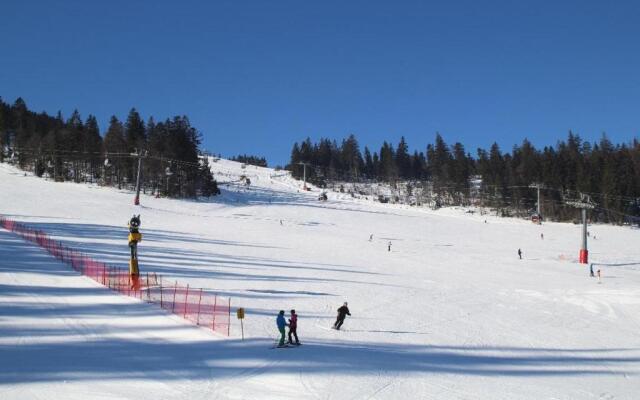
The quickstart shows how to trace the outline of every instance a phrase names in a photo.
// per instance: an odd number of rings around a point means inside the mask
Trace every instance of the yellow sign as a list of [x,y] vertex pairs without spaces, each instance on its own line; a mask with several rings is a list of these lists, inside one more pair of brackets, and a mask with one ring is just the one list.
[[245,313],[245,309],[243,308],[238,308],[237,311],[237,318],[240,319],[244,319]]

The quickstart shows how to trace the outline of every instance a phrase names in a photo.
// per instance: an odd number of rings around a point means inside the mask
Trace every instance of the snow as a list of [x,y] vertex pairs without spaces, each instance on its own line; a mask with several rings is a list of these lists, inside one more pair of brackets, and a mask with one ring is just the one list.
[[[232,297],[232,308],[245,307],[244,342],[240,338],[240,322],[233,318],[230,339],[195,326],[154,306],[114,294],[3,229],[0,236],[0,399],[271,399],[395,399],[418,398],[457,399],[635,399],[640,389],[640,264],[639,231],[621,227],[591,225],[590,259],[603,274],[602,283],[588,276],[588,267],[577,263],[581,226],[548,222],[539,227],[527,221],[482,216],[451,208],[435,211],[365,201],[330,192],[328,202],[317,201],[320,190],[305,191],[286,172],[249,166],[221,159],[211,164],[223,194],[208,201],[158,199],[143,194],[140,207],[133,206],[133,193],[110,188],[44,181],[0,163],[0,213],[41,229],[101,261],[125,266],[128,259],[126,223],[133,213],[141,213],[143,240],[139,248],[141,269]],[[279,309],[298,311],[301,348],[270,349],[276,337],[275,317]],[[341,331],[330,330],[338,307],[347,300],[351,311]],[[250,187],[239,181],[242,174],[251,179]],[[523,261],[517,258],[517,248],[523,251]]]

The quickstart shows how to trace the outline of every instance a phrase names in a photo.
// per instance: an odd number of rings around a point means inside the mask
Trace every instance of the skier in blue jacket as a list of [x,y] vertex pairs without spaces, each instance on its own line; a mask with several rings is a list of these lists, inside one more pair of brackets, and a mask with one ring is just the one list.
[[276,319],[277,326],[281,336],[279,343],[279,346],[284,346],[285,344],[285,327],[289,325],[286,323],[284,315],[285,315],[285,311],[281,309]]

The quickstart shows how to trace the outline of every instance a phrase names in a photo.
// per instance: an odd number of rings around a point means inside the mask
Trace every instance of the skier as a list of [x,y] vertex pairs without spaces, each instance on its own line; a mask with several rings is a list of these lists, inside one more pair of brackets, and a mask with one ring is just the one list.
[[601,271],[599,268],[597,271],[598,283],[601,283]]
[[276,320],[277,326],[281,336],[279,342],[278,347],[284,347],[285,345],[285,328],[287,324],[284,317],[285,312],[284,310],[280,310]]
[[389,241],[388,244],[388,252],[392,251],[391,250],[391,241]]
[[540,235],[540,236],[542,240],[544,240],[544,236],[542,232]]
[[370,234],[369,241],[372,242],[373,238],[373,234]]
[[343,323],[347,315],[351,316],[350,312],[347,306],[349,304],[345,301],[343,305],[337,310],[338,312],[337,320],[334,324],[334,329],[339,330]]
[[294,338],[295,336],[295,345],[300,345],[300,343],[297,334],[297,316],[296,312],[292,308],[291,313],[291,317],[289,320],[288,344],[294,344],[292,338],[292,334]]
[[590,277],[595,277],[593,269],[593,263],[591,263],[590,266]]
[[519,247],[518,252],[519,259],[522,259],[522,252],[520,248]]

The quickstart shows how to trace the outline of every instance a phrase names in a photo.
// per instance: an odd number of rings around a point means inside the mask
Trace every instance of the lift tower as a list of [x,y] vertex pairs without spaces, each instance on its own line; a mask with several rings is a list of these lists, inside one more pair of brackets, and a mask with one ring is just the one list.
[[565,204],[573,207],[581,209],[583,227],[582,232],[582,244],[579,255],[579,262],[583,264],[588,264],[588,255],[587,238],[588,234],[587,227],[587,209],[594,209],[595,205],[591,201],[590,196],[581,194],[581,201],[565,201]]

